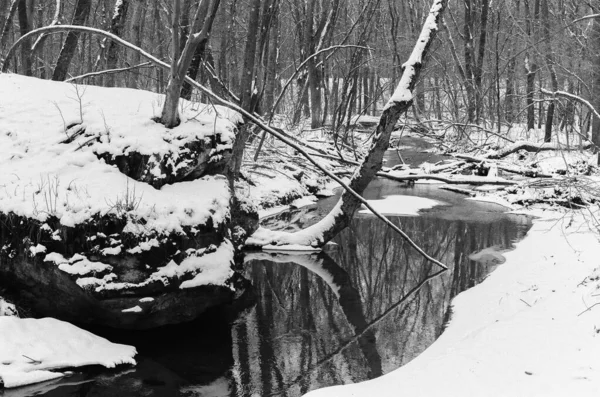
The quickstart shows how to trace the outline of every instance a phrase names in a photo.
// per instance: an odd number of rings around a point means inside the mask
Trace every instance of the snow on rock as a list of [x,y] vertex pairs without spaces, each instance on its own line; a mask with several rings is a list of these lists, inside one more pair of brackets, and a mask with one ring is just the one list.
[[44,253],[46,252],[46,248],[45,246],[41,244],[38,244],[35,246],[30,247],[30,253],[34,256],[38,254]]
[[[241,231],[232,232],[230,204],[231,194],[229,181],[224,174],[241,117],[225,108],[183,101],[180,108],[181,124],[170,130],[153,120],[159,116],[164,96],[141,90],[78,85],[0,73],[0,251],[9,258],[0,268],[0,278],[16,274],[15,287],[26,289],[34,296],[32,310],[65,319],[92,323],[97,322],[115,327],[146,328],[192,319],[211,306],[231,300],[234,247],[239,247]],[[154,295],[156,301],[143,304],[144,311],[136,316],[122,315],[122,310],[136,306],[138,298]],[[181,287],[210,286],[182,292]]]
[[517,244],[516,250],[503,254],[507,261],[480,284],[458,295],[452,302],[452,317],[447,328],[437,341],[422,354],[406,365],[379,378],[356,384],[321,389],[308,393],[309,397],[350,396],[397,396],[399,391],[409,396],[529,396],[567,396],[590,397],[600,395],[600,375],[599,310],[600,270],[598,262],[600,243],[596,232],[587,227],[592,215],[587,211],[571,216],[553,212],[529,212],[542,218],[536,219],[526,238]]
[[68,260],[64,258],[61,254],[55,253],[49,253],[44,259],[45,262],[54,262],[60,270],[72,275],[83,276],[90,274],[97,274],[105,272],[110,272],[113,268],[112,266],[99,262],[93,262],[88,260],[88,258],[78,253]]
[[121,364],[135,365],[136,348],[130,346],[112,343],[105,339],[92,334],[68,323],[51,318],[35,319],[21,319],[14,317],[0,317],[0,379],[6,388],[11,388],[58,378],[65,375],[59,369],[96,365],[112,368]]
[[[380,200],[368,200],[369,204],[377,211],[385,215],[418,216],[420,210],[432,208],[439,205],[444,205],[443,202],[417,196],[395,195],[389,195]],[[363,206],[364,209],[360,210],[359,213],[366,214],[371,214],[371,211]]]
[[1,297],[0,298],[0,317],[5,316],[14,316],[18,317],[18,313],[17,309],[15,305],[8,302]]
[[[211,219],[216,226],[226,220],[230,195],[226,178],[221,176],[205,176],[197,180],[165,186],[159,189],[127,177],[116,166],[107,164],[98,154],[123,156],[133,153],[161,158],[183,156],[190,151],[184,147],[187,142],[198,140],[213,142],[216,133],[223,143],[213,149],[218,151],[230,148],[235,135],[235,122],[240,116],[223,108],[186,102],[182,104],[182,125],[170,130],[151,119],[160,113],[163,96],[140,90],[77,85],[43,80],[11,74],[0,74],[0,170],[0,213],[10,213],[44,222],[51,216],[57,217],[63,225],[72,227],[90,220],[95,215],[128,213],[132,219],[144,219],[147,223],[144,228],[131,226],[130,231],[141,234],[150,230],[164,233],[181,231],[181,226],[203,224]],[[68,127],[84,121],[86,138],[67,143],[60,143],[73,136]],[[91,143],[82,146],[83,140]]]

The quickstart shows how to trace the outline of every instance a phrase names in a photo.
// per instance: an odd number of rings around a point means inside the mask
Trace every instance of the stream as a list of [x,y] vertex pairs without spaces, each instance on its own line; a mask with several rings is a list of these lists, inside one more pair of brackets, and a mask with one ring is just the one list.
[[[264,252],[249,253],[246,257],[246,276],[254,286],[257,303],[243,309],[213,310],[192,323],[141,332],[107,331],[102,334],[116,342],[134,344],[139,352],[137,367],[111,371],[85,371],[61,380],[18,389],[0,391],[3,396],[220,396],[281,396],[296,397],[316,388],[362,381],[390,372],[415,358],[438,338],[452,314],[450,302],[455,295],[479,283],[504,262],[503,253],[514,248],[514,244],[523,238],[531,226],[531,219],[526,216],[507,214],[502,206],[467,200],[463,196],[443,190],[434,184],[406,184],[377,178],[364,193],[367,199],[378,199],[392,195],[419,196],[439,201],[444,204],[420,212],[419,216],[389,216],[392,220],[410,235],[426,252],[449,266],[449,271],[431,279],[437,270],[380,221],[370,214],[357,214],[349,227],[320,253],[279,254]],[[294,230],[314,223],[330,210],[338,198],[334,196],[319,201],[316,205],[282,213],[263,220],[263,227]],[[408,138],[401,143],[412,146],[412,150],[402,149],[404,160],[413,164],[439,160],[439,156],[421,152],[428,147],[420,141]],[[399,163],[399,156],[394,150],[386,153],[387,167]]]

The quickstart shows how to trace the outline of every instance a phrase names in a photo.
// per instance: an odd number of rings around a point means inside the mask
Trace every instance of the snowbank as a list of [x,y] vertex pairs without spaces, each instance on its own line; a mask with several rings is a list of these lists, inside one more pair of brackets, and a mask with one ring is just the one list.
[[536,220],[526,238],[517,244],[516,250],[503,254],[507,261],[482,283],[456,297],[453,302],[453,315],[448,327],[436,342],[422,354],[408,364],[380,378],[357,384],[320,389],[306,394],[311,397],[334,396],[396,396],[400,393],[413,396],[597,396],[600,392],[600,300],[599,293],[600,265],[598,258],[600,247],[597,234],[589,230],[590,214],[566,215],[554,212],[534,214],[543,217]]
[[109,368],[122,364],[128,364],[135,365],[136,349],[131,346],[115,344],[72,325],[52,318],[36,319],[21,319],[14,317],[0,317],[0,379],[6,388],[11,388],[58,378],[66,375],[60,369],[94,365],[99,365]]
[[[65,227],[80,224],[97,215],[104,215],[110,212],[127,212],[132,219],[143,219],[147,222],[142,229],[133,224],[129,231],[136,233],[181,231],[181,227],[207,223],[210,218],[216,226],[227,218],[230,195],[226,178],[218,176],[207,176],[198,180],[167,185],[160,189],[127,177],[114,166],[99,158],[103,156],[124,156],[135,153],[157,159],[170,158],[175,169],[188,166],[187,162],[177,160],[186,154],[186,144],[199,141],[211,143],[215,139],[220,142],[210,155],[230,149],[236,132],[233,120],[240,116],[224,108],[187,102],[182,103],[182,124],[171,131],[151,119],[159,114],[164,96],[141,90],[96,87],[55,82],[9,74],[0,74],[0,194],[0,212],[9,213],[45,222],[48,217],[55,215]],[[74,136],[74,129],[68,127],[79,123],[85,127],[85,135],[64,144],[66,139]],[[159,161],[150,160],[149,170],[153,173],[160,173]]]

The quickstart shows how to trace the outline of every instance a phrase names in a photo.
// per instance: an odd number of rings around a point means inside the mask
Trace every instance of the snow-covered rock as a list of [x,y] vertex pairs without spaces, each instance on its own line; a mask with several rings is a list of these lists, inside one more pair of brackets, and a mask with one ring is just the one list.
[[[97,322],[116,327],[143,328],[190,320],[211,306],[230,301],[236,292],[235,258],[242,232],[232,225],[230,182],[225,172],[238,125],[242,121],[238,114],[222,107],[182,101],[180,112],[182,124],[170,130],[153,120],[159,115],[164,97],[147,91],[68,84],[0,73],[0,231],[0,282],[8,282],[27,292],[25,304],[37,314],[84,322]],[[156,298],[140,306],[141,312],[128,312],[143,297]]]
[[13,304],[8,302],[1,297],[0,298],[0,317],[5,316],[13,316],[18,317],[18,312],[16,306]]
[[6,388],[12,388],[49,380],[59,378],[65,375],[60,369],[95,365],[99,365],[110,368],[123,364],[135,365],[136,348],[130,346],[112,343],[105,339],[92,334],[68,323],[51,318],[35,319],[21,319],[14,317],[0,317],[0,382]]

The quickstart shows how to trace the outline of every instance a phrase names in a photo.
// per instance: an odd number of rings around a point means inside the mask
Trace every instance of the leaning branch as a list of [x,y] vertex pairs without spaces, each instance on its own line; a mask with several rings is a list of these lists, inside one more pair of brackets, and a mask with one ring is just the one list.
[[150,62],[145,62],[140,64],[128,67],[123,68],[109,69],[101,71],[93,72],[88,73],[70,78],[64,81],[69,82],[86,78],[92,77],[96,77],[101,75],[114,74],[133,70],[139,68],[144,68],[152,64]]
[[557,97],[561,97],[576,101],[582,104],[588,108],[599,120],[600,118],[600,114],[590,102],[578,96],[568,92],[562,91],[551,91],[541,88],[541,92],[546,95],[549,95]]

